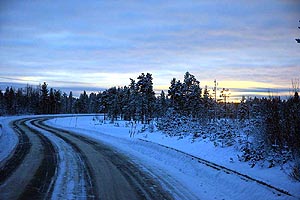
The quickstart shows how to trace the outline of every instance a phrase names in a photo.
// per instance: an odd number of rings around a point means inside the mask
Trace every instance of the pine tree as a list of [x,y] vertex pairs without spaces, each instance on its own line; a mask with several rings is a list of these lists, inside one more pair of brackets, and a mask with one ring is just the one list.
[[22,88],[18,88],[16,93],[15,96],[15,113],[17,114],[21,114],[26,113],[27,101],[26,97],[27,96],[23,95],[23,90]]
[[54,114],[55,112],[55,97],[54,93],[53,88],[50,88],[49,97],[49,112],[47,113]]
[[155,94],[153,90],[152,74],[148,73],[145,75],[143,72],[137,79],[138,79],[138,81],[136,85],[138,89],[138,91],[140,98],[140,110],[139,114],[143,124],[145,122],[148,124],[153,117],[154,108],[155,100]]
[[170,96],[171,108],[172,106],[176,112],[181,113],[181,114],[186,116],[191,115],[195,117],[198,115],[201,108],[200,103],[201,105],[201,93],[200,82],[196,79],[194,75],[193,75],[188,72],[186,72],[184,76],[184,80],[182,84],[179,79],[177,82],[175,78],[173,78],[171,82],[171,86],[169,87],[168,94]]
[[70,91],[68,99],[68,113],[74,113],[73,109],[73,105],[74,103],[72,91]]
[[29,102],[30,108],[30,113],[39,114],[40,112],[40,101],[41,97],[40,93],[41,89],[39,84],[35,89],[31,87],[30,91],[29,95],[30,93],[30,98]]
[[109,96],[107,91],[103,91],[101,95],[100,104],[99,108],[100,112],[104,114],[104,120],[106,120],[106,115],[108,112]]
[[49,98],[48,94],[49,90],[47,89],[47,85],[45,81],[41,87],[41,94],[40,109],[40,113],[43,114],[48,114],[49,112]]
[[208,119],[213,119],[214,117],[214,102],[209,93],[208,87],[206,85],[204,88],[203,94],[203,98],[201,100],[201,105],[200,116],[203,120],[201,121],[205,122],[208,122]]
[[138,91],[138,87],[136,85],[135,80],[131,79],[130,80],[131,82],[129,86],[129,90],[130,94],[129,99],[128,111],[130,114],[130,119],[135,121],[136,119],[137,121],[137,110],[139,99]]
[[68,106],[69,101],[68,103],[68,97],[66,93],[64,92],[63,92],[61,104],[61,113],[65,113],[64,114],[68,113],[68,109],[69,105]]
[[88,109],[88,113],[98,113],[99,109],[98,110],[99,106],[99,102],[97,98],[97,94],[92,92],[89,96],[89,102]]
[[184,100],[183,84],[182,84],[179,79],[177,82],[175,78],[173,78],[171,82],[171,86],[169,88],[168,92],[168,96],[170,96],[171,105],[169,106],[173,107],[176,112],[181,113],[183,112],[185,103]]
[[175,103],[176,87],[176,78],[174,78],[172,79],[170,84],[171,84],[168,91],[168,95],[170,98],[170,106],[174,108],[175,108]]
[[249,108],[246,102],[246,100],[244,96],[243,96],[241,101],[238,107],[238,119],[242,122],[243,122],[247,119],[249,119]]
[[55,114],[59,114],[61,111],[61,107],[62,103],[61,98],[61,91],[59,90],[54,90],[54,103],[55,101],[54,108],[54,112]]
[[168,105],[166,97],[165,92],[162,90],[160,94],[161,95],[157,97],[156,100],[154,113],[154,117],[158,118],[161,117],[165,116],[166,112],[168,108]]
[[114,122],[117,118],[119,113],[118,104],[118,98],[117,89],[116,87],[112,87],[107,90],[107,94],[106,98],[108,98],[105,100],[107,104],[107,112],[109,119],[110,117],[111,122]]
[[85,90],[84,91],[84,92],[80,94],[80,96],[78,100],[76,101],[75,106],[76,113],[88,113],[88,96]]
[[7,87],[5,92],[4,94],[5,104],[6,112],[8,115],[12,115],[16,114],[15,105],[16,101],[15,103],[15,93],[12,87]]
[[124,117],[125,118],[123,119],[128,121],[132,119],[132,115],[130,106],[131,92],[130,87],[126,87],[125,85],[123,93],[124,96],[122,100],[122,108]]

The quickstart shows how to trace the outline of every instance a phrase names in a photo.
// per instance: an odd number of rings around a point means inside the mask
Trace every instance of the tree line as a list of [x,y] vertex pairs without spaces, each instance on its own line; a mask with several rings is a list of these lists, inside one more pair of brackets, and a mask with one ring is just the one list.
[[167,94],[163,91],[156,95],[153,86],[153,78],[151,73],[143,73],[135,79],[130,79],[130,84],[123,87],[112,87],[104,91],[87,94],[85,90],[79,97],[74,97],[72,93],[67,94],[58,90],[48,87],[47,83],[34,87],[28,85],[24,88],[15,89],[11,87],[7,87],[5,91],[0,91],[0,115],[39,114],[105,113],[105,118],[113,122],[118,118],[125,120],[132,120],[147,124],[152,120],[156,120],[158,126],[168,134],[179,134],[178,127],[183,131],[184,123],[188,124],[187,127],[191,128],[191,124],[196,124],[197,129],[194,130],[195,137],[200,137],[199,129],[206,130],[203,134],[216,131],[214,130],[223,130],[224,133],[218,133],[216,137],[223,137],[229,139],[237,136],[237,132],[233,133],[227,130],[232,130],[232,124],[237,124],[239,130],[246,128],[245,132],[249,132],[249,136],[253,136],[255,141],[247,141],[244,150],[245,154],[243,158],[245,161],[250,160],[255,161],[262,157],[261,152],[272,152],[278,153],[284,151],[289,152],[290,156],[300,158],[300,102],[298,92],[299,88],[295,88],[294,95],[287,99],[283,100],[278,97],[251,98],[247,99],[243,98],[240,103],[232,103],[228,102],[228,89],[222,89],[216,100],[216,87],[211,92],[208,87],[201,88],[200,83],[195,76],[188,72],[186,72],[183,77],[183,81],[172,78]]

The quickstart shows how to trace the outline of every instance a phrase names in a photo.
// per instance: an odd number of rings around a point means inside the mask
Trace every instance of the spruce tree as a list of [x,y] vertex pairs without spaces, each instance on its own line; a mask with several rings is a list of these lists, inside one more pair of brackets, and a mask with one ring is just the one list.
[[135,121],[136,119],[137,121],[137,109],[138,111],[137,107],[139,99],[138,92],[138,88],[137,88],[135,80],[131,79],[130,80],[131,82],[129,86],[129,94],[130,92],[129,101],[128,110],[130,114],[130,119]]
[[50,114],[54,114],[55,112],[55,97],[54,93],[53,88],[50,88],[49,97],[49,112]]
[[61,111],[61,104],[62,106],[61,97],[61,91],[59,90],[54,90],[54,103],[55,101],[54,108],[54,112],[55,114],[59,114]]
[[5,92],[4,95],[5,102],[6,108],[6,112],[8,115],[12,115],[16,114],[15,111],[15,93],[12,87],[7,87]]
[[73,110],[73,105],[74,103],[72,91],[70,91],[68,99],[68,113],[74,113]]
[[242,122],[243,122],[247,119],[249,119],[249,108],[246,102],[246,100],[244,96],[243,96],[241,101],[238,107],[238,119]]
[[45,81],[41,87],[41,94],[40,109],[40,113],[43,114],[48,114],[49,112],[49,98],[48,94],[49,90],[48,90],[46,82]]
[[148,124],[153,116],[155,100],[155,93],[153,90],[152,74],[148,73],[145,75],[143,72],[137,79],[138,79],[138,81],[136,85],[137,86],[140,99],[140,110],[139,114],[143,124],[145,122]]

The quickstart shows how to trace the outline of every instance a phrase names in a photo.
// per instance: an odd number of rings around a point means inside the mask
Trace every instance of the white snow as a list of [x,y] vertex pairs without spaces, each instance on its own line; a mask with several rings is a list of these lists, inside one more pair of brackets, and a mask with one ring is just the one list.
[[[54,126],[59,127],[92,137],[115,147],[115,149],[129,156],[146,171],[150,173],[158,179],[164,187],[170,190],[177,199],[279,199],[289,199],[289,196],[277,196],[277,192],[252,181],[246,182],[236,175],[228,174],[222,171],[218,171],[205,165],[199,163],[190,157],[159,145],[160,144],[177,149],[192,155],[199,157],[245,174],[262,181],[289,192],[294,196],[300,198],[300,183],[294,182],[290,180],[286,172],[278,167],[269,169],[257,167],[252,168],[246,163],[239,162],[237,159],[237,151],[233,148],[227,148],[215,147],[210,141],[197,141],[191,144],[192,138],[187,137],[182,139],[167,137],[159,131],[151,132],[136,133],[135,138],[130,138],[129,134],[133,129],[129,124],[123,121],[119,121],[114,124],[104,123],[99,123],[95,116],[80,116],[49,120],[48,124]],[[141,129],[142,125],[138,125],[137,130]],[[153,142],[153,143],[142,141],[141,139]]]
[[17,117],[0,117],[0,158],[0,162],[1,162],[7,158],[11,154],[15,147],[18,141],[18,137],[17,135],[12,129],[9,125],[9,123],[15,119],[19,118]]
[[51,199],[86,199],[86,187],[83,174],[85,169],[81,164],[80,160],[81,160],[80,156],[76,153],[72,147],[62,139],[42,129],[36,127],[27,122],[26,124],[33,129],[37,130],[49,139],[50,139],[55,148],[58,153],[58,168],[56,172],[56,180],[51,184],[54,184],[54,188],[52,194]]
[[[300,183],[292,181],[288,176],[288,172],[278,167],[268,169],[257,166],[251,169],[247,163],[239,162],[237,158],[238,151],[231,147],[226,148],[216,147],[209,141],[201,140],[192,143],[192,138],[186,137],[182,139],[167,137],[159,131],[149,132],[137,133],[134,138],[129,138],[129,132],[135,130],[124,121],[119,121],[115,124],[104,123],[99,123],[99,120],[93,120],[96,116],[71,116],[64,118],[58,118],[50,120],[47,123],[52,126],[59,127],[76,132],[83,135],[89,136],[114,147],[118,151],[122,152],[130,158],[144,170],[156,178],[160,183],[164,187],[172,193],[176,199],[265,199],[300,199]],[[291,193],[295,198],[291,198],[285,195],[277,196],[277,192],[252,181],[244,181],[238,176],[219,171],[200,163],[192,157],[161,146],[159,144],[167,146],[207,160],[237,171]],[[0,162],[7,158],[12,152],[18,140],[17,136],[9,126],[10,122],[17,119],[28,117],[29,116],[20,116],[16,117],[0,117],[0,123],[3,127],[0,131]],[[51,136],[44,133],[52,139],[57,146],[61,146],[61,141],[55,139]],[[142,125],[138,124],[136,131],[141,130]],[[60,154],[60,159],[63,160],[65,155]],[[65,163],[61,163],[60,169]],[[64,117],[60,115],[56,117]],[[69,187],[72,187],[71,182]],[[151,141],[146,142],[142,140]]]

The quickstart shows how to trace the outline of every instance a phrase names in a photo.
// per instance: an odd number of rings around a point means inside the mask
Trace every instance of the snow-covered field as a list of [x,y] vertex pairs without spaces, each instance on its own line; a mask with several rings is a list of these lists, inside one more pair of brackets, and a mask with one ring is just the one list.
[[[215,197],[218,199],[246,199],[273,199],[268,190],[261,190],[262,187],[256,187],[256,183],[245,183],[242,186],[240,180],[233,180],[237,178],[215,170],[208,169],[189,157],[158,145],[159,144],[179,150],[215,163],[262,181],[271,185],[289,192],[296,197],[300,198],[300,183],[290,179],[287,171],[278,167],[270,168],[262,168],[258,166],[252,168],[246,163],[239,162],[237,157],[238,151],[231,147],[226,148],[216,147],[209,141],[201,140],[193,142],[191,137],[180,139],[173,137],[169,137],[158,131],[151,132],[147,131],[141,133],[142,126],[140,123],[136,126],[124,121],[118,121],[113,124],[101,122],[101,117],[89,116],[83,116],[79,117],[75,117],[59,118],[48,121],[49,125],[76,131],[77,132],[95,138],[115,147],[121,151],[127,154],[142,166],[147,162],[148,170],[164,169],[165,172],[161,171],[162,175],[169,175],[174,176],[177,181],[191,189],[195,195],[212,199]],[[252,196],[248,197],[242,194],[243,189],[247,189],[253,188]],[[134,138],[130,137],[130,132],[136,132]],[[227,192],[224,194],[216,194],[218,190]],[[151,141],[151,143],[147,143],[141,140]],[[232,180],[225,180],[228,178]]]

